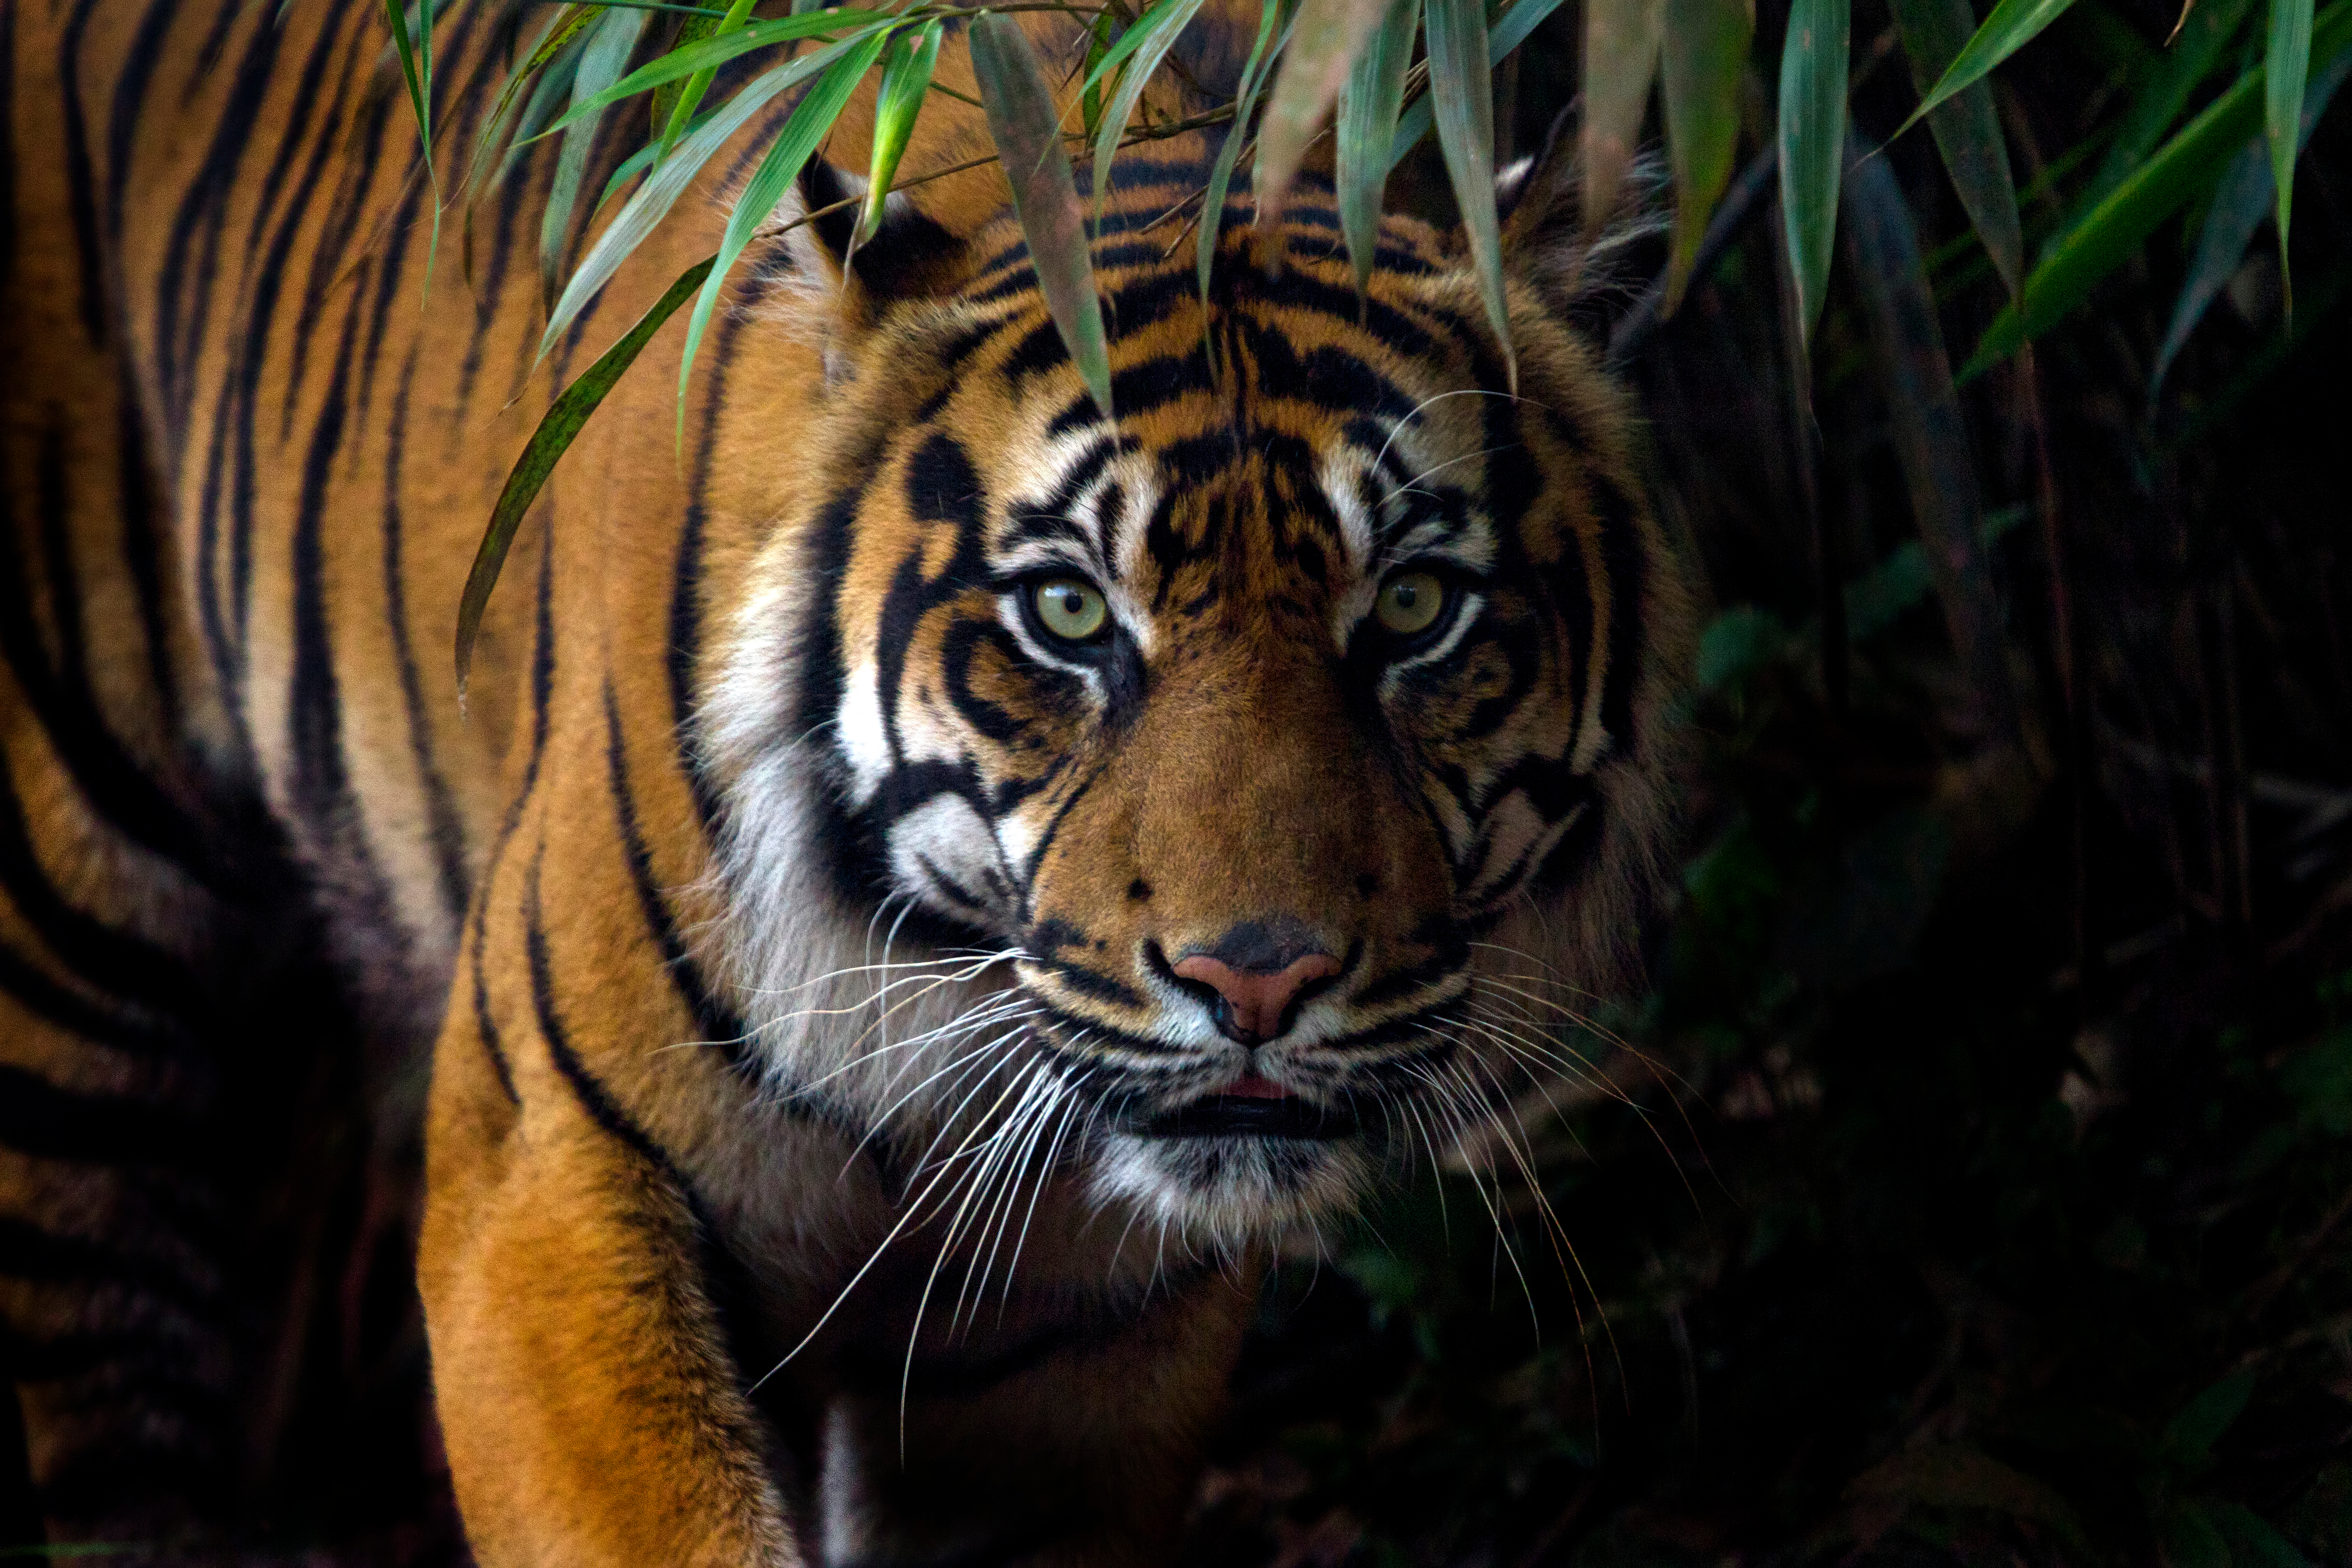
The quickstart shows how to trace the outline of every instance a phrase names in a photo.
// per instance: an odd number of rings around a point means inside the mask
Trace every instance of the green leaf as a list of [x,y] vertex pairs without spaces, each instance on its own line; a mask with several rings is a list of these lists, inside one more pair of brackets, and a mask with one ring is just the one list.
[[2134,172],[2164,138],[2196,89],[2212,69],[2251,9],[2252,0],[2197,0],[2179,27],[2178,36],[2139,84],[2105,156],[2077,201],[2076,216],[2088,212]]
[[493,165],[500,163],[499,154],[506,151],[523,89],[600,15],[594,6],[583,4],[568,6],[555,14],[525,54],[524,63],[509,76],[478,136],[460,199],[468,201],[484,187]]
[[2211,1448],[2243,1413],[2253,1393],[2257,1380],[2252,1370],[2242,1370],[2227,1375],[2203,1390],[2168,1422],[2162,1435],[2163,1447],[2175,1462],[2192,1471],[2202,1468],[2210,1459]]
[[1254,181],[1257,226],[1270,232],[1279,225],[1289,188],[1308,146],[1318,134],[1345,79],[1389,11],[1388,0],[1303,0],[1280,58],[1258,132],[1258,151]]
[[433,153],[431,117],[432,68],[431,44],[435,15],[429,5],[421,8],[414,38],[409,19],[399,0],[384,0],[384,6],[417,129],[420,152],[435,195],[431,239],[425,270],[425,287],[428,294],[433,261],[437,247],[441,205]]
[[1824,304],[1837,214],[1845,135],[1847,65],[1850,49],[1850,0],[1795,0],[1780,63],[1778,142],[1782,214],[1801,340],[1808,346]]
[[472,652],[483,615],[517,529],[557,462],[607,394],[667,319],[699,288],[717,259],[709,257],[686,269],[639,321],[553,401],[513,468],[497,500],[460,599],[456,644],[457,681],[460,705],[465,701]]
[[1108,190],[1113,160],[1128,122],[1149,81],[1185,26],[1201,8],[1204,0],[1170,0],[1150,11],[1149,18],[1119,41],[1140,37],[1103,114],[1095,140],[1092,178],[1093,209],[1098,222]]
[[2064,13],[2073,0],[2001,0],[1915,110],[1895,133],[1898,136],[1958,92],[1979,80]]
[[761,225],[768,221],[833,126],[854,91],[881,54],[896,24],[884,23],[821,50],[809,63],[824,71],[797,105],[736,201],[719,247],[717,265],[705,281],[689,320],[680,363],[677,439],[683,444],[687,394],[693,362],[729,271]]
[[583,258],[551,312],[538,352],[542,359],[593,297],[666,214],[708,159],[774,97],[809,77],[825,62],[821,54],[781,64],[740,89],[700,128],[683,139],[675,155],[654,169]]
[[[1488,37],[1489,65],[1497,65],[1561,5],[1564,0],[1516,0],[1495,23]],[[1392,172],[1431,130],[1433,117],[1433,100],[1425,94],[1408,106],[1400,120],[1397,134],[1390,151],[1389,166]]]
[[2292,321],[2293,300],[2288,242],[2294,167],[2300,144],[2299,132],[2312,50],[2313,0],[2272,0],[2265,60],[2265,132],[2269,145],[2276,204],[2276,225],[2285,315]]
[[[1981,500],[1967,425],[1962,416],[1913,216],[1887,159],[1873,158],[1855,165],[1844,196],[1846,238],[1851,248],[1853,286],[1869,327],[1873,366],[1885,393],[1892,442],[1905,479],[1925,557],[1960,666],[1982,713],[2006,734],[2011,715],[2002,616],[1981,546]],[[1849,604],[1848,635],[1859,642],[1871,629]]]
[[1107,342],[1085,226],[1067,156],[1062,152],[1058,113],[1033,48],[1013,18],[992,14],[974,18],[969,32],[971,58],[992,138],[1011,186],[1015,212],[1025,235],[1041,291],[1073,363],[1107,420],[1112,416]]
[[[2263,141],[2250,141],[2226,170],[2208,207],[2184,284],[2151,374],[2149,395],[2152,401],[2158,396],[2168,370],[2210,305],[2241,266],[2261,221],[2272,205],[2273,178]],[[2306,145],[2332,95],[2352,71],[2352,50],[2345,50],[2313,74],[2306,90],[2299,140]]]
[[2233,1568],[2312,1568],[2308,1558],[2266,1521],[2241,1503],[2226,1501],[2205,1502],[2204,1510],[2230,1547]]
[[1088,30],[1088,44],[1083,65],[1085,79],[1081,95],[1083,135],[1090,142],[1098,129],[1103,110],[1101,92],[1101,74],[1111,42],[1111,30],[1116,19],[1113,12],[1108,7],[1097,13]]
[[[686,83],[672,80],[654,89],[649,104],[651,132],[658,142],[668,128],[686,89]],[[725,20],[726,16],[694,16],[683,19],[672,37],[667,52],[691,46],[711,36]]]
[[1259,29],[1244,68],[1235,100],[1235,118],[1211,169],[1196,239],[1196,278],[1205,312],[1230,181],[1245,140],[1244,132],[1265,79],[1265,66],[1272,56],[1269,46],[1278,52],[1274,31],[1288,7],[1282,0],[1269,0],[1262,5]]
[[[2008,293],[2014,300],[2021,285],[2023,267],[2021,225],[2013,178],[1989,83],[1980,79],[1965,87],[1928,116],[1928,125],[1957,194]],[[1968,0],[1893,0],[1893,8],[1916,88],[1923,92],[1956,59],[1968,39],[1973,19]]]
[[[716,76],[717,67],[708,67],[694,72],[682,82],[667,82],[655,89],[654,112],[659,136],[652,155],[655,163],[667,158],[692,125],[696,112]],[[730,36],[745,26],[755,0],[734,0],[724,16],[715,21],[700,18],[690,19],[679,34],[678,46],[689,46],[707,37]]]
[[1582,68],[1582,114],[1580,126],[1582,212],[1587,231],[1597,228],[1613,210],[1648,101],[1664,23],[1665,0],[1587,0]]
[[1493,96],[1484,0],[1426,0],[1424,31],[1436,130],[1452,188],[1464,221],[1475,272],[1485,306],[1503,353],[1509,389],[1516,396],[1517,370],[1504,283],[1493,156]]
[[[2022,294],[1988,326],[1960,379],[1964,382],[2047,330],[2082,300],[2095,285],[2134,253],[2157,226],[2213,185],[2237,150],[2261,127],[2264,71],[2258,67],[2242,78],[2046,249],[2027,279]],[[2313,53],[2326,59],[2352,43],[2352,0],[2336,0],[2314,20]]]
[[[599,116],[574,121],[565,132],[550,191],[542,212],[540,243],[542,299],[552,300],[557,291],[559,275],[580,188],[597,135]],[[574,107],[610,86],[625,70],[646,22],[645,12],[613,8],[604,12],[583,48],[570,92]]]
[[1336,126],[1336,175],[1339,217],[1360,296],[1366,290],[1375,261],[1379,225],[1389,169],[1387,151],[1393,141],[1419,20],[1420,0],[1391,0],[1385,16],[1341,88]]
[[862,29],[894,19],[885,14],[866,10],[833,9],[758,22],[729,34],[712,37],[660,57],[579,103],[541,134],[545,135],[567,128],[572,121],[625,99],[703,70],[712,70],[746,53],[779,43],[831,36],[850,29]]
[[1662,72],[1664,110],[1675,205],[1666,289],[1660,315],[1670,316],[1680,302],[1710,216],[1727,185],[1732,172],[1739,127],[1739,91],[1753,32],[1752,0],[1666,0]]
[[877,99],[868,188],[851,245],[851,253],[870,239],[880,225],[883,207],[932,79],[941,42],[943,23],[934,18],[912,34],[894,34],[884,60]]
[[1138,50],[1160,36],[1166,20],[1184,0],[1156,0],[1088,65],[1082,85],[1087,89],[1098,89],[1110,73],[1119,69]]
[[2273,178],[2261,140],[2250,141],[2223,174],[2209,205],[2185,281],[2151,372],[2150,397],[2157,396],[2170,367],[2210,304],[2236,272],[2263,216],[2272,209]]

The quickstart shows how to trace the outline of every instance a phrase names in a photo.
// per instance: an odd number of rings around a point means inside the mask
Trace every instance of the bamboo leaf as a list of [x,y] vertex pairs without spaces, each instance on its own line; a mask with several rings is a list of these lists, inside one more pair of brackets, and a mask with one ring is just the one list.
[[1845,130],[1850,19],[1849,0],[1795,0],[1780,65],[1778,142],[1782,217],[1802,343],[1809,345],[1824,302],[1837,216]]
[[[1488,56],[1490,65],[1497,65],[1560,5],[1564,0],[1516,0],[1493,26],[1489,33]],[[1401,117],[1396,138],[1391,146],[1388,163],[1391,172],[1430,132],[1434,115],[1431,100],[1424,94],[1409,104]]]
[[[543,300],[553,300],[580,188],[594,144],[601,115],[574,121],[565,132],[550,191],[541,216],[540,254]],[[605,10],[583,48],[570,93],[575,106],[606,88],[625,71],[643,29],[646,14],[633,10]]]
[[1205,306],[1208,300],[1229,185],[1259,93],[1265,85],[1270,44],[1278,52],[1274,35],[1278,20],[1288,7],[1280,0],[1269,0],[1262,5],[1259,28],[1237,90],[1234,120],[1212,166],[1196,237],[1196,273],[1199,291]]
[[1081,94],[1082,128],[1085,138],[1091,141],[1098,130],[1103,111],[1101,76],[1108,53],[1112,42],[1111,31],[1115,19],[1114,13],[1107,7],[1097,14],[1088,28],[1088,46],[1083,63],[1085,78]]
[[824,72],[800,101],[737,199],[722,237],[715,268],[706,279],[690,316],[681,358],[679,376],[678,439],[683,443],[687,389],[697,351],[729,272],[761,225],[768,221],[832,127],[855,89],[880,56],[896,24],[885,22],[821,51],[809,61]]
[[[667,130],[686,88],[686,83],[671,81],[655,89],[649,105],[651,131],[657,142]],[[665,53],[690,46],[710,37],[726,18],[695,15],[681,20]]]
[[1339,217],[1360,296],[1366,290],[1375,261],[1379,226],[1389,167],[1387,153],[1393,141],[1419,20],[1419,0],[1391,0],[1370,46],[1355,64],[1340,91],[1337,124],[1336,169]]
[[[2020,300],[2003,310],[1990,324],[1960,377],[1965,382],[2061,320],[2094,286],[2137,249],[2159,224],[2212,185],[2240,147],[2262,128],[2265,70],[2258,66],[2216,100],[2046,250],[2028,277]],[[2335,0],[2315,20],[2312,47],[2315,57],[2330,59],[2352,43],[2352,0]]]
[[2210,203],[2184,285],[2155,360],[2150,381],[2151,401],[2158,395],[2168,370],[2209,306],[2237,270],[2262,220],[2273,206],[2273,181],[2263,142],[2252,139],[2228,166]]
[[2275,216],[2285,316],[2292,321],[2293,299],[2288,241],[2294,169],[2299,147],[2299,132],[2312,50],[2313,0],[2271,0],[2265,65],[2265,129],[2275,190]]
[[542,359],[587,304],[671,207],[706,161],[775,96],[810,76],[824,63],[820,55],[782,63],[750,83],[681,142],[674,156],[655,168],[583,257],[552,310],[538,351]]
[[399,0],[384,0],[384,6],[417,129],[420,152],[435,195],[431,236],[425,270],[425,288],[428,293],[433,262],[437,247],[441,205],[432,145],[431,104],[432,79],[431,39],[435,17],[429,5],[420,8],[415,35],[412,37],[409,19]]
[[1462,214],[1475,272],[1486,309],[1503,352],[1510,391],[1517,395],[1517,365],[1504,283],[1493,159],[1491,64],[1483,0],[1426,0],[1424,27],[1435,126],[1452,188]]
[[1739,127],[1739,89],[1755,25],[1751,0],[1666,0],[1661,87],[1676,207],[1662,316],[1670,316],[1681,300],[1706,225],[1731,176]]
[[1137,37],[1130,62],[1122,69],[1117,87],[1104,110],[1096,135],[1091,184],[1094,214],[1098,223],[1108,187],[1118,143],[1138,102],[1168,51],[1201,7],[1204,0],[1169,0],[1153,8],[1147,18],[1119,42]]
[[1583,112],[1579,129],[1583,220],[1588,232],[1598,228],[1613,210],[1648,102],[1664,23],[1665,0],[1587,0],[1582,73]]
[[465,701],[472,652],[486,606],[518,528],[555,465],[611,389],[662,325],[702,283],[717,258],[708,258],[689,267],[640,320],[552,402],[509,474],[494,508],[461,596],[455,650],[459,702]]
[[[655,163],[667,158],[691,126],[698,108],[717,73],[717,67],[707,67],[692,73],[682,83],[667,82],[655,89],[654,112],[658,138],[653,155]],[[755,0],[733,0],[724,16],[712,22],[706,18],[689,18],[679,34],[678,44],[686,47],[708,37],[736,34],[745,26]]]
[[[1957,92],[1928,116],[1928,124],[1948,173],[1974,228],[2011,299],[2021,286],[2023,261],[2021,225],[2013,178],[1989,83],[1979,79]],[[1973,21],[1968,0],[1894,0],[1893,8],[1916,88],[1924,94],[1965,47]]]
[[491,168],[509,145],[523,89],[532,83],[550,64],[599,14],[594,6],[586,4],[570,5],[556,13],[525,53],[524,63],[510,74],[479,134],[459,200],[469,201],[487,183]]
[[1874,157],[1854,164],[1843,199],[1854,286],[1870,333],[1874,368],[1885,393],[1891,433],[1933,584],[1964,673],[1985,716],[2006,736],[2012,719],[2000,611],[1980,542],[1982,499],[1912,211],[1886,159]]
[[[2158,397],[2169,369],[2214,299],[2240,268],[2263,217],[2273,208],[2273,177],[2263,142],[2253,139],[2230,163],[2209,205],[2184,284],[2156,359],[2148,390],[2151,402]],[[2306,146],[2331,97],[2352,70],[2352,50],[2345,50],[2312,73],[2306,90],[2299,139]]]
[[566,129],[576,120],[633,96],[704,70],[713,70],[741,55],[779,43],[821,37],[894,20],[883,13],[861,10],[834,9],[753,23],[735,32],[712,37],[660,57],[575,105],[541,135]]
[[2139,86],[2108,150],[2085,189],[2084,211],[2114,190],[2162,140],[2199,85],[2205,79],[2248,14],[2252,0],[2197,0],[2177,29],[2176,38]]
[[2073,0],[2001,0],[1915,110],[1895,133],[1899,136],[1958,92],[1979,80],[2064,13]]
[[[1254,178],[1257,226],[1269,232],[1278,228],[1291,183],[1352,68],[1388,11],[1388,0],[1302,0],[1281,54],[1258,132],[1258,151]],[[1483,36],[1484,9],[1477,17]]]
[[1066,349],[1105,418],[1112,417],[1107,342],[1085,226],[1067,157],[1061,147],[1058,112],[1034,51],[1015,19],[992,14],[974,18],[970,32],[971,52],[992,138],[1010,184],[1015,212],[1024,232],[1041,290]]
[[912,33],[894,34],[884,60],[877,100],[876,121],[868,188],[851,245],[851,253],[870,239],[879,226],[886,200],[933,76],[942,37],[943,24],[935,18]]
[[[1160,0],[1149,6],[1088,64],[1082,86],[1087,89],[1098,89],[1112,72],[1118,70],[1137,51],[1160,34],[1162,25],[1184,0]],[[1110,19],[1106,12],[1104,21]]]

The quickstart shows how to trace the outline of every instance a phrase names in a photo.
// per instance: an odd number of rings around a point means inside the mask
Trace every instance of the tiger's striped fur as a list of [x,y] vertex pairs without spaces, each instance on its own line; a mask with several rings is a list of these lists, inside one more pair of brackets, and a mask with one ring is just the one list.
[[[0,0],[6,410],[0,451],[0,1318],[42,1514],[60,1538],[233,1540],[284,1468],[294,1370],[268,1352],[310,1321],[303,1218],[251,1215],[294,1160],[359,1184],[371,1226],[402,1234],[427,1047],[433,1058],[419,1270],[441,1426],[471,1549],[483,1563],[1142,1563],[1165,1551],[1240,1338],[1262,1244],[1340,1211],[1406,1158],[1462,1142],[1544,1062],[1525,1007],[1618,977],[1671,810],[1670,689],[1688,617],[1674,558],[1641,498],[1625,406],[1541,289],[1546,199],[1514,212],[1516,398],[1453,235],[1392,216],[1363,302],[1312,178],[1266,257],[1237,197],[1204,310],[1180,211],[1214,147],[1181,138],[1125,154],[1094,248],[1111,326],[1116,421],[1100,418],[1059,346],[993,170],[929,185],[844,273],[838,224],[777,232],[729,293],[673,449],[674,347],[647,355],[565,458],[491,605],[462,719],[446,652],[473,538],[551,384],[530,370],[542,310],[530,258],[544,154],[481,213],[462,280],[449,237],[425,304],[429,201],[370,5]],[[648,242],[556,355],[555,385],[719,235],[709,203]],[[509,16],[462,5],[443,25],[442,144],[464,145],[499,70]],[[1045,579],[1090,584],[1108,615],[1090,642],[1063,643],[1037,617]],[[1390,637],[1374,603],[1409,568],[1443,585],[1435,630]],[[967,156],[975,131],[935,99],[907,172]],[[345,1107],[341,1166],[302,1141]],[[1255,1013],[1249,997],[1306,964],[1313,979]],[[1213,6],[1200,60],[1233,43]],[[820,165],[804,203],[846,189]]]

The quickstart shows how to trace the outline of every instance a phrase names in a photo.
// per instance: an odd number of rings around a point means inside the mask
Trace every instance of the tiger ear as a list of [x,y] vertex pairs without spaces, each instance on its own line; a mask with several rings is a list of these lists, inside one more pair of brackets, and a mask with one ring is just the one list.
[[1507,269],[1530,286],[1564,317],[1603,333],[1631,300],[1628,279],[1647,275],[1664,258],[1653,256],[1664,226],[1655,200],[1659,174],[1653,160],[1637,159],[1626,171],[1615,214],[1594,231],[1583,224],[1578,142],[1570,109],[1553,119],[1540,151],[1508,165],[1497,175],[1497,206]]
[[885,199],[881,221],[873,236],[853,250],[853,241],[867,182],[816,157],[804,166],[800,181],[801,195],[819,256],[845,293],[869,321],[894,300],[940,296],[953,286],[967,249],[961,238],[919,209],[905,195],[894,194]]

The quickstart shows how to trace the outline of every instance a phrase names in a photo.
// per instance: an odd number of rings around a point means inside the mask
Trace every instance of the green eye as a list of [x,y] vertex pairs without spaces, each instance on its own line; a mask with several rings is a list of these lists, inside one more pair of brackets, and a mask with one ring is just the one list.
[[1436,574],[1423,570],[1401,574],[1381,585],[1373,611],[1381,626],[1393,635],[1410,637],[1424,632],[1437,622],[1447,603],[1444,584]]
[[1034,605],[1038,621],[1055,637],[1074,643],[1090,640],[1102,631],[1108,619],[1108,604],[1102,593],[1091,584],[1075,578],[1055,578],[1043,582],[1033,588]]

